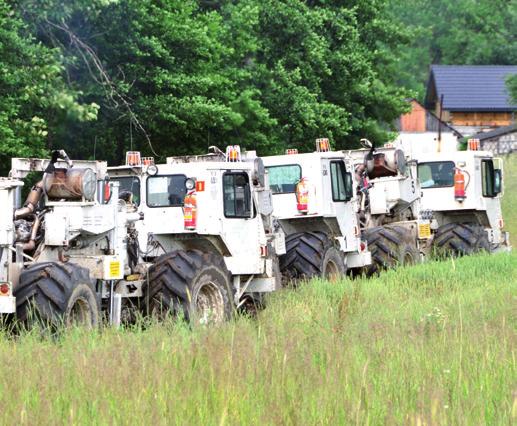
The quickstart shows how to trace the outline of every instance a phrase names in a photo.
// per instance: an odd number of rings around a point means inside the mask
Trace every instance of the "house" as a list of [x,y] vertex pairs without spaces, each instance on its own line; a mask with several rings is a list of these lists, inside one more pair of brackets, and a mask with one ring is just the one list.
[[445,151],[453,151],[457,149],[458,139],[463,136],[451,126],[439,119],[433,112],[428,110],[419,102],[415,99],[406,99],[410,103],[411,107],[409,112],[400,116],[395,125],[398,132],[397,138],[393,141],[396,145],[401,146],[409,155],[413,152],[435,152],[439,149]]
[[517,66],[501,66],[497,65],[479,66],[459,66],[431,65],[424,105],[426,109],[433,111],[436,116],[440,116],[440,109],[442,119],[463,135],[472,135],[483,130],[491,130],[499,127],[510,126],[515,122],[517,110],[517,104],[511,102],[506,85],[506,79],[511,75],[517,74]]
[[411,108],[408,113],[401,115],[396,124],[396,127],[399,132],[410,133],[416,133],[431,132],[438,133],[439,129],[443,133],[452,133],[461,138],[462,134],[445,122],[440,120],[433,112],[428,110],[419,102],[415,98],[407,99],[411,106]]
[[480,140],[481,149],[493,152],[495,154],[507,154],[517,152],[517,124],[501,127],[494,130],[479,133],[470,137]]

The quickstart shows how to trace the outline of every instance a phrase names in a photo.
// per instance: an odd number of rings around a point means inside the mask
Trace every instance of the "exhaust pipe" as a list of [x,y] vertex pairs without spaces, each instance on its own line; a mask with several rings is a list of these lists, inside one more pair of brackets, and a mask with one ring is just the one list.
[[32,229],[31,234],[30,240],[22,245],[22,248],[24,252],[29,251],[27,252],[33,251],[36,247],[36,241],[37,233],[39,229],[41,222],[40,216],[36,216],[34,222]]
[[44,173],[43,179],[33,186],[25,202],[23,207],[16,210],[14,216],[15,220],[19,219],[23,219],[33,214],[40,200],[44,190],[46,175],[52,174],[56,171],[55,164],[60,159],[64,160],[70,169],[73,165],[73,163],[63,149],[59,151],[53,151],[51,160]]
[[16,220],[25,218],[29,216],[34,213],[36,207],[40,200],[43,193],[44,184],[43,179],[33,186],[22,208],[16,210],[14,216]]

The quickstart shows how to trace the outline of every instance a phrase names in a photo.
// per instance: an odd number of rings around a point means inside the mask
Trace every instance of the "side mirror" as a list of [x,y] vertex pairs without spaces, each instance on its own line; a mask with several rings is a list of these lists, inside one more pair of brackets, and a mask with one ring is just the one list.
[[352,175],[350,172],[345,172],[344,178],[345,186],[345,194],[346,196],[345,201],[349,201],[353,198],[354,192],[354,187]]
[[496,169],[494,170],[493,189],[493,194],[496,195],[500,194],[502,191],[502,170],[500,169]]
[[254,164],[252,176],[252,181],[254,185],[258,185],[262,187],[265,187],[266,180],[265,177],[266,170],[262,159],[258,157],[254,159]]

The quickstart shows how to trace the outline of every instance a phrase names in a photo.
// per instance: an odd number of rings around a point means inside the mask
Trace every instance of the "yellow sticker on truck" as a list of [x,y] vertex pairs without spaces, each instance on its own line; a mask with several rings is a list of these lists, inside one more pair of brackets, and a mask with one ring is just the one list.
[[418,236],[420,239],[424,239],[432,237],[431,236],[431,232],[430,223],[420,223],[418,229]]
[[109,278],[114,279],[118,279],[121,274],[121,262],[117,260],[113,260],[109,262]]

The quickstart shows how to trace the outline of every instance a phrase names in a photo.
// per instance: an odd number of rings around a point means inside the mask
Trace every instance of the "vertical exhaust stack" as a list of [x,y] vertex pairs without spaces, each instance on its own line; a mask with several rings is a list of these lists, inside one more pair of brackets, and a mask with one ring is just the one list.
[[444,95],[442,94],[440,98],[440,110],[438,128],[438,142],[437,151],[440,152],[441,152],[442,132],[442,123],[443,109],[443,105]]

